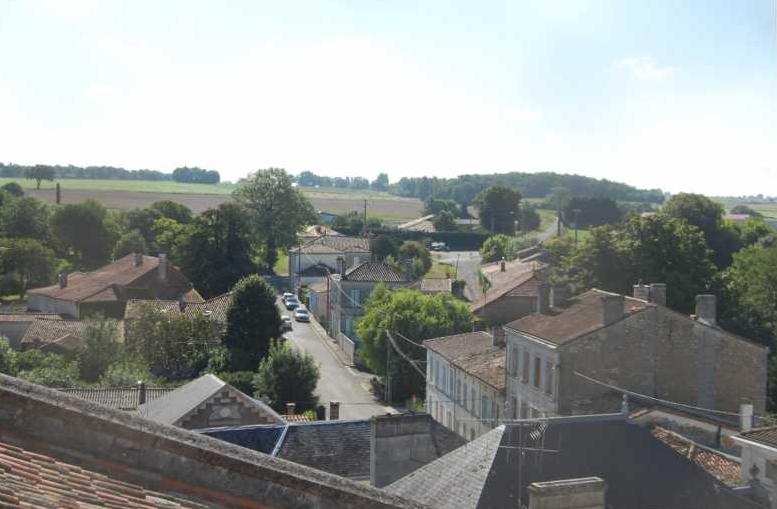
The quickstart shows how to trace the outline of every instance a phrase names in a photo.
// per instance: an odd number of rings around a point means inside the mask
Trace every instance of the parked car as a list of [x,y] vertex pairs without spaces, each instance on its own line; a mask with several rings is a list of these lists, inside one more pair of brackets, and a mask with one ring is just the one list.
[[430,250],[435,251],[441,251],[445,252],[450,251],[449,247],[443,242],[432,242],[430,248]]
[[298,300],[296,296],[288,297],[285,301],[285,307],[289,310],[293,310],[300,306],[301,304],[299,300]]
[[294,293],[288,292],[284,292],[282,296],[282,300],[285,302],[289,297],[294,297],[295,295]]
[[281,318],[281,326],[280,328],[281,332],[290,331],[292,330],[292,322],[291,318],[287,315],[282,315]]
[[297,307],[294,312],[294,317],[296,321],[301,322],[310,322],[310,316],[308,310],[302,307]]

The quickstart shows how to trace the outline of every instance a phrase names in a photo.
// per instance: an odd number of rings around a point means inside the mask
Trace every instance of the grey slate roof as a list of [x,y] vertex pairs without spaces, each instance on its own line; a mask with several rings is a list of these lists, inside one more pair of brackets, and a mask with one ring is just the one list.
[[366,262],[352,268],[346,272],[345,280],[354,281],[377,282],[408,282],[409,278],[398,268],[386,262]]
[[321,421],[309,423],[289,424],[286,434],[277,452],[278,457],[320,470],[353,479],[370,479],[370,423],[366,420],[337,420],[333,421]]
[[455,509],[492,509],[528,505],[527,485],[535,482],[597,476],[607,482],[607,506],[613,509],[731,509],[761,507],[737,495],[733,491],[697,465],[676,453],[647,430],[629,422],[620,416],[581,416],[521,422],[500,426],[477,440],[425,466],[386,488],[390,492],[436,508]]
[[209,436],[240,446],[267,454],[272,455],[288,425],[282,424],[280,425],[252,425],[237,427],[210,428],[197,431]]
[[159,398],[138,407],[138,413],[142,416],[160,423],[174,425],[201,405],[227,387],[240,397],[247,403],[253,405],[263,413],[269,416],[276,416],[278,423],[283,422],[282,418],[273,410],[263,402],[256,400],[245,395],[214,375],[206,374],[190,382]]

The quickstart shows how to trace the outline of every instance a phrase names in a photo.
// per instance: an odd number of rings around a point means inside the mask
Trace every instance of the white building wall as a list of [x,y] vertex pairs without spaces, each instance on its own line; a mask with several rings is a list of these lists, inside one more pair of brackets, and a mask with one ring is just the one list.
[[766,446],[757,445],[747,442],[742,442],[741,471],[741,478],[749,482],[755,478],[765,490],[769,498],[770,506],[773,509],[777,509],[777,449]]
[[559,352],[553,345],[541,342],[506,328],[507,357],[506,362],[507,379],[506,396],[510,418],[523,419],[558,415],[558,394]]

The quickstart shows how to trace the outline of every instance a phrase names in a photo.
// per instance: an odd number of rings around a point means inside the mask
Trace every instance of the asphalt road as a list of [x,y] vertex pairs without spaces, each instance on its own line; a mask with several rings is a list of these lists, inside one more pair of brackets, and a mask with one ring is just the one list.
[[[332,350],[335,346],[317,323],[302,323],[294,321],[292,331],[285,333],[292,345],[312,355],[320,369],[320,377],[316,391],[321,404],[328,408],[329,401],[340,401],[340,419],[364,419],[372,416],[396,412],[393,408],[384,406],[374,399],[369,389],[369,382],[371,375],[363,373],[342,364]],[[279,303],[280,312],[293,318],[293,313],[286,310],[283,305]]]
[[440,262],[450,264],[457,268],[457,278],[466,281],[466,285],[464,291],[464,295],[468,300],[473,301],[478,297],[479,288],[477,275],[481,264],[481,257],[478,251],[452,251],[450,252],[442,252],[436,253]]

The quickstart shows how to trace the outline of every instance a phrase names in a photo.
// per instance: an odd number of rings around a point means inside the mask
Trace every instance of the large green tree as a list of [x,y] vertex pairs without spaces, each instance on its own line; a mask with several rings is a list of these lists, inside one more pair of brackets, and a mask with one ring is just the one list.
[[106,319],[98,316],[87,321],[78,353],[78,366],[81,379],[88,382],[96,382],[106,371],[111,364],[118,358],[121,351],[121,345],[118,340],[117,331],[117,325],[114,320]]
[[[390,290],[380,284],[372,293],[364,308],[364,315],[358,322],[357,331],[363,343],[360,353],[361,359],[372,371],[385,378],[388,352],[392,351],[388,366],[391,382],[391,392],[395,401],[401,401],[413,395],[422,396],[425,390],[424,378],[402,355],[415,362],[418,369],[424,371],[426,356],[424,348],[420,346],[423,340],[472,330],[474,318],[466,304],[449,294],[426,295],[416,290],[404,289]],[[387,332],[392,334],[402,354],[396,351],[388,337]]]
[[293,187],[291,178],[283,169],[271,168],[264,170],[258,170],[248,178],[234,191],[233,196],[250,213],[255,234],[264,246],[264,260],[268,267],[273,267],[277,259],[277,248],[293,246],[297,240],[297,234],[307,225],[317,222],[317,215],[312,205],[299,189]]
[[148,254],[149,252],[146,241],[141,233],[137,230],[130,230],[119,238],[114,248],[113,253],[114,259],[118,259],[131,253],[139,253]]
[[278,338],[280,334],[281,319],[276,302],[275,291],[261,276],[254,274],[241,279],[233,288],[231,301],[227,313],[227,325],[224,337],[224,344],[229,350],[233,370],[255,370],[260,360],[269,352],[271,339]]
[[296,404],[297,409],[306,410],[315,408],[317,403],[315,391],[320,374],[319,370],[312,356],[306,352],[302,352],[290,346],[284,342],[274,341],[270,347],[268,355],[262,359],[254,379],[255,398],[269,398],[269,404],[277,411],[282,412],[285,408],[285,404],[292,402]]
[[482,227],[494,233],[500,233],[510,235],[515,235],[515,222],[520,218],[520,207],[521,193],[517,190],[501,185],[494,185],[480,192],[473,201],[479,212],[480,223]]
[[107,262],[110,256],[115,239],[106,224],[107,211],[103,205],[94,200],[88,200],[78,204],[68,204],[56,209],[51,218],[51,227],[53,235],[66,254],[75,257],[84,268],[94,268]]
[[608,224],[618,224],[623,218],[623,213],[614,200],[604,197],[574,197],[567,202],[563,212],[563,219],[566,224],[578,228],[586,228]]
[[193,218],[192,210],[188,207],[180,203],[169,200],[162,200],[153,203],[149,208],[158,212],[162,216],[160,217],[171,219],[183,224],[187,224],[191,222]]
[[0,209],[0,226],[4,235],[8,237],[25,238],[31,238],[46,242],[50,240],[49,218],[50,214],[49,207],[43,202],[32,197],[24,197],[7,201]]
[[55,171],[53,167],[42,165],[35,165],[35,166],[28,168],[25,173],[26,178],[31,179],[36,181],[36,188],[40,189],[42,180],[46,180],[49,181],[53,181],[55,176]]
[[[254,251],[251,240],[250,228],[245,209],[235,203],[223,203],[216,209],[210,209],[204,212],[182,231],[170,231],[170,243],[177,248],[176,257],[181,269],[192,282],[195,288],[206,297],[212,297],[226,292],[243,277],[256,272],[258,267],[253,258]],[[162,227],[161,219],[154,224]],[[175,235],[183,233],[183,237]],[[165,222],[168,227],[172,224]]]
[[20,238],[22,239],[11,239],[0,242],[0,265],[5,275],[15,275],[22,290],[32,287],[45,286],[49,284],[53,278],[56,267],[56,259],[53,251],[42,243],[33,239]]
[[399,249],[399,258],[402,265],[400,268],[406,272],[408,265],[412,271],[408,275],[412,278],[420,278],[429,271],[432,265],[431,255],[427,248],[420,241],[404,241]]

